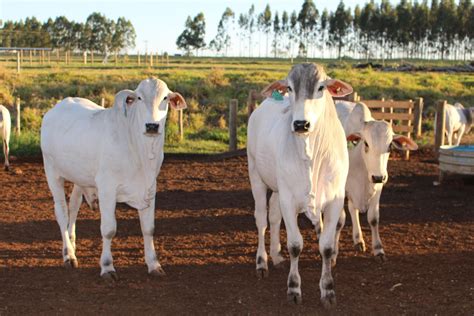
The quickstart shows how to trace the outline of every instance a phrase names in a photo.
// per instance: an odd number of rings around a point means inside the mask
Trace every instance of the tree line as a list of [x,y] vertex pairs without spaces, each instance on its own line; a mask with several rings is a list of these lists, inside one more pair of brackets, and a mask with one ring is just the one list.
[[226,8],[218,25],[216,37],[207,45],[204,40],[205,30],[205,17],[201,11],[194,19],[188,17],[185,24],[185,29],[176,42],[178,48],[183,50],[188,54],[205,48],[213,51],[219,55],[226,55],[233,41],[238,43],[238,55],[243,56],[255,56],[255,44],[260,48],[261,37],[265,36],[266,49],[263,55],[259,48],[258,56],[288,57],[292,56],[309,57],[336,57],[341,58],[345,56],[357,58],[406,58],[443,59],[447,57],[458,59],[472,57],[474,42],[474,9],[471,0],[461,0],[457,3],[453,0],[425,0],[417,1],[401,0],[398,4],[392,5],[389,0],[382,0],[378,4],[373,0],[353,9],[347,8],[341,0],[335,12],[319,11],[313,0],[304,0],[299,11],[273,12],[268,4],[261,13],[256,12],[254,4],[245,12],[238,15],[230,8]]
[[104,54],[106,59],[110,53],[118,54],[121,50],[134,47],[136,36],[135,30],[131,22],[124,17],[120,17],[115,21],[110,19],[99,13],[96,12],[89,15],[85,23],[76,22],[68,20],[65,16],[60,16],[54,19],[50,18],[43,24],[34,17],[29,17],[22,21],[6,21],[0,29],[0,46],[5,47],[43,47],[63,50],[67,52],[76,51],[89,51],[92,55],[95,52]]

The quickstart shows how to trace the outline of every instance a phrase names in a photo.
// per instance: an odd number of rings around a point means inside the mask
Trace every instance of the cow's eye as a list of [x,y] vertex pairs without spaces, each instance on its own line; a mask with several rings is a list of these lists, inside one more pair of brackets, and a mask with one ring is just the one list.
[[163,100],[164,100],[164,101],[168,99],[168,97],[166,95]]
[[322,84],[320,87],[319,85],[318,92],[324,91],[322,90],[325,88]]
[[287,88],[288,92],[293,92],[293,90],[289,85]]
[[142,100],[142,98],[140,97],[138,97],[138,100]]
[[369,149],[369,146],[367,142],[365,141],[364,140],[365,150],[366,154],[367,153]]

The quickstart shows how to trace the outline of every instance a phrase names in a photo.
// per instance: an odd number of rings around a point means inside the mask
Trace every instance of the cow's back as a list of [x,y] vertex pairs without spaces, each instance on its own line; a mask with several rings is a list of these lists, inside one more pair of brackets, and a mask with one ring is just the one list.
[[282,144],[283,137],[290,132],[289,128],[289,124],[284,124],[290,115],[288,97],[282,101],[278,101],[268,98],[253,112],[249,120],[247,134],[247,150],[249,157],[249,164],[253,163],[255,168],[252,172],[258,172],[264,182],[272,189],[276,191],[276,169],[278,153],[278,146]]
[[63,177],[80,185],[84,186],[91,185],[91,182],[95,175],[95,170],[97,166],[102,140],[108,138],[106,122],[102,118],[105,111],[103,108],[88,100],[80,98],[66,98],[59,103],[49,111],[44,116],[41,128],[41,147],[45,163],[45,167],[53,168]]

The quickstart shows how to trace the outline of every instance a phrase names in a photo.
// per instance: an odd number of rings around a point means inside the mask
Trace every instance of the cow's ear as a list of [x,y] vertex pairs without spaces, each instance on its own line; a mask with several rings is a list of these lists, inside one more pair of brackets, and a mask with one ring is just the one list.
[[114,102],[114,106],[113,107],[124,114],[124,116],[127,116],[127,109],[133,106],[137,99],[137,96],[135,92],[131,90],[120,90],[115,96]]
[[326,87],[330,94],[334,97],[342,97],[350,94],[354,91],[353,90],[352,86],[340,80],[334,79],[328,79],[326,83]]
[[287,93],[288,89],[288,84],[287,80],[278,80],[280,81],[276,81],[264,88],[261,92],[262,95],[267,98],[272,96],[273,91],[277,91],[281,93],[283,95]]
[[362,137],[360,133],[354,133],[350,134],[346,137],[347,141],[354,143],[354,144],[359,142],[360,141]]
[[176,92],[170,92],[168,95],[168,100],[169,104],[173,109],[177,110],[181,110],[187,108],[187,105],[185,100],[183,96],[180,94]]
[[418,145],[411,139],[405,136],[397,134],[393,136],[392,144],[396,149],[401,150],[416,150],[418,149]]

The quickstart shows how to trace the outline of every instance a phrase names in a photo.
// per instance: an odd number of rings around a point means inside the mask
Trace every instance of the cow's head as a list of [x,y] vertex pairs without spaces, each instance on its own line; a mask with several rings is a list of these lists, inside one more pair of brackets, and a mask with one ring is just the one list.
[[124,90],[117,94],[116,101],[116,106],[120,107],[126,117],[133,117],[141,127],[144,133],[150,136],[155,136],[162,133],[168,110],[168,104],[172,109],[180,110],[187,107],[186,103],[183,97],[178,93],[170,91],[166,83],[156,78],[149,78],[140,82],[140,83],[135,91],[128,90]]
[[[394,134],[391,124],[384,121],[372,120],[366,122],[361,121],[357,132],[352,133],[347,136],[347,140],[355,144],[354,150],[360,150],[362,159],[368,172],[368,181],[374,183],[386,183],[388,179],[387,165],[391,149],[393,148],[401,150],[416,150],[418,147],[416,143],[406,136]],[[362,113],[369,111],[365,105],[358,103],[351,114],[357,115],[357,112]],[[360,116],[361,119],[365,116]]]
[[311,63],[294,65],[286,79],[277,81],[266,87],[262,92],[263,96],[270,97],[274,90],[284,94],[288,93],[292,114],[291,130],[300,135],[307,135],[313,131],[323,112],[328,100],[332,97],[341,97],[352,93],[352,87],[348,84],[341,81],[329,78],[322,67]]

